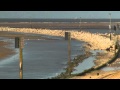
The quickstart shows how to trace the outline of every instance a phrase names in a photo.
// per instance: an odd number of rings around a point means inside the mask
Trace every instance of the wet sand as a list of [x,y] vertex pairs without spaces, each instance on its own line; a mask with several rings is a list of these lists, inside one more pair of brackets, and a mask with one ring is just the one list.
[[0,60],[1,60],[8,57],[9,56],[15,54],[15,51],[6,47],[6,45],[7,45],[11,44],[3,41],[0,41],[0,52],[1,50],[0,55]]
[[85,74],[87,75],[81,76],[76,76],[70,79],[120,79],[120,70],[116,71],[115,70],[113,71],[103,71],[97,70],[99,71],[94,71],[90,73]]
[[[0,27],[4,27],[17,28],[28,28],[43,29],[79,29],[80,31],[80,23],[79,22],[73,23],[58,22],[51,23],[49,22],[44,23],[42,22],[30,22],[32,23],[28,22],[12,22],[10,23],[6,22],[2,23],[4,22],[0,22]],[[109,22],[99,23],[101,22],[88,22],[86,23],[82,22],[81,25],[82,26],[81,29],[108,29]],[[115,22],[113,23],[111,24],[113,24],[117,25],[116,24]]]

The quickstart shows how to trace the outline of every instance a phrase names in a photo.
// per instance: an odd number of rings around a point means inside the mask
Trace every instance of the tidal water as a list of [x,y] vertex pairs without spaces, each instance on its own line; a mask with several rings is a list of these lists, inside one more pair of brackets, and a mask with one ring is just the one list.
[[[59,37],[59,40],[25,40],[23,52],[23,78],[26,79],[40,79],[49,78],[57,75],[61,73],[62,72],[64,72],[64,68],[66,67],[68,59],[68,41],[65,40],[61,38],[61,40]],[[15,49],[14,46],[14,40],[12,39],[4,38],[0,38],[7,42],[11,42],[13,43],[9,46],[8,47],[15,50],[16,52],[16,54],[12,56],[10,56],[4,59],[5,60],[0,60],[0,78],[7,79],[18,79],[19,77],[19,49]],[[77,55],[83,54],[84,52],[82,51],[84,51],[82,47],[84,43],[76,40],[72,40],[71,43],[71,59],[72,59]]]
[[[43,79],[52,77],[57,75],[64,71],[64,69],[67,65],[68,57],[68,42],[63,39],[65,38],[58,37],[46,36],[48,37],[57,39],[59,40],[34,40],[26,39],[24,44],[23,55],[23,78],[26,79]],[[15,50],[16,52],[16,54],[5,58],[5,59],[0,60],[0,79],[19,79],[19,49],[15,49],[14,44],[14,40],[12,39],[4,38],[0,37],[0,40],[2,40],[6,42],[10,42],[12,43],[8,46],[7,47]],[[84,42],[79,41],[75,40],[72,40],[71,43],[71,58],[72,60],[75,56],[80,55],[84,53],[83,47]],[[81,72],[93,66],[94,65],[93,61],[95,58],[93,57],[91,57],[87,59],[80,64],[79,65],[79,66],[75,68],[77,70],[73,73],[75,73]],[[109,33],[109,29],[86,29],[83,31],[87,31],[93,33]],[[103,21],[98,20],[98,21],[89,19],[91,20],[83,21],[88,22],[109,22],[109,20],[101,20]],[[9,22],[16,22],[17,20],[10,19]],[[58,20],[56,21],[50,21],[53,22],[64,22]],[[119,34],[120,34],[120,30],[117,30],[116,33]],[[8,22],[8,21],[4,20],[0,22]],[[50,20],[44,21],[44,20],[40,22],[46,22]],[[76,21],[74,21],[75,23],[80,21],[78,20]],[[73,19],[72,22],[71,20],[67,22],[71,22],[73,23]],[[112,33],[114,33],[114,30],[112,30]],[[26,21],[29,22],[29,21],[30,20]],[[65,22],[66,20],[63,21]],[[37,20],[36,22],[38,22]],[[12,20],[14,21],[11,21]],[[21,23],[21,20],[20,21]],[[119,23],[119,20],[118,21]]]

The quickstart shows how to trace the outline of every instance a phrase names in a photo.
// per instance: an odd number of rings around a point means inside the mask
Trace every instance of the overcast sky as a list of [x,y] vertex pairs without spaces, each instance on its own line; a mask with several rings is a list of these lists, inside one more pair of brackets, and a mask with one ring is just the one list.
[[102,18],[108,18],[106,19],[110,18],[109,15],[110,12],[111,14],[111,18],[120,18],[120,11],[0,11],[0,18],[81,18],[79,17],[84,18],[99,18],[97,19]]

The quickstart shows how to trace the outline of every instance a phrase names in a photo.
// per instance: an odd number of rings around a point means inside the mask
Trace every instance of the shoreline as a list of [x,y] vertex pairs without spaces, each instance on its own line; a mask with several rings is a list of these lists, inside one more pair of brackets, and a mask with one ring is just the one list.
[[0,53],[0,60],[4,60],[2,59],[8,58],[8,57],[13,55],[17,53],[12,49],[8,48],[7,46],[11,45],[10,44],[9,42],[0,41],[0,51],[3,51],[1,52]]
[[[98,34],[93,34],[89,32],[79,31],[80,32],[76,31],[72,31],[66,30],[69,32],[71,32],[71,38],[75,38],[74,39],[86,42],[88,44],[86,44],[89,49],[92,50],[104,50],[104,51],[109,47],[114,45],[114,40],[111,40],[110,42],[109,38],[101,36],[101,34],[97,33]],[[56,30],[42,29],[28,29],[24,28],[20,29],[21,28],[14,28],[16,29],[12,28],[9,28],[5,29],[7,28],[2,28],[2,31],[6,31],[19,32],[29,33],[38,34],[48,35],[55,36],[59,36],[64,37],[64,33],[67,31],[60,30]],[[108,58],[104,58],[108,60],[104,62],[104,63],[108,61],[109,60],[109,56]],[[107,54],[112,55],[114,53],[110,52],[113,53],[111,54],[108,52],[106,52]],[[99,63],[101,64],[100,61]],[[103,59],[102,61],[104,61]]]
[[84,46],[85,52],[85,54],[81,55],[79,55],[70,62],[67,63],[67,67],[63,69],[65,69],[65,72],[63,72],[56,76],[49,78],[50,79],[65,79],[71,77],[72,74],[71,74],[74,70],[75,67],[79,65],[79,63],[83,62],[86,58],[88,58],[93,54],[89,51],[85,49],[87,49],[87,47],[85,48]]
[[82,41],[89,43],[91,49],[105,49],[109,47],[110,45],[114,45],[112,44],[114,43],[112,39],[110,42],[110,39],[106,37],[100,36],[102,35],[98,33],[94,34],[89,32],[84,31],[80,31],[66,30],[57,30],[43,29],[37,29],[23,28],[14,28],[4,27],[0,27],[0,31],[16,32],[28,33],[35,34],[40,34],[53,36],[57,36],[64,37],[65,33],[66,32],[70,32],[71,34],[71,38]]

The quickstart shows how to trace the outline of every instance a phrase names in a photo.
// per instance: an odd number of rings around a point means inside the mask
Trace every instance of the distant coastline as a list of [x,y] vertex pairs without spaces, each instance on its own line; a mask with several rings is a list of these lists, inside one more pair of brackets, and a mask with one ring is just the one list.
[[[58,18],[54,19],[48,18],[44,19],[40,18],[0,18],[0,22],[31,22],[29,21],[34,22],[80,22],[80,18],[66,19],[62,18],[64,19],[56,19]],[[81,22],[110,22],[110,20],[108,19],[89,19],[83,18],[82,17]],[[111,22],[120,22],[120,19],[111,19]]]
[[[81,19],[80,21],[80,18],[68,19],[49,19],[51,18],[42,19],[34,18],[36,19],[30,18],[0,18],[0,27],[4,27],[17,28],[27,28],[40,29],[44,29],[61,30],[65,29],[63,30],[73,30],[88,29],[109,29],[110,20],[108,19]],[[113,26],[119,24],[120,24],[120,19],[111,19],[112,24],[112,28],[113,30]]]

